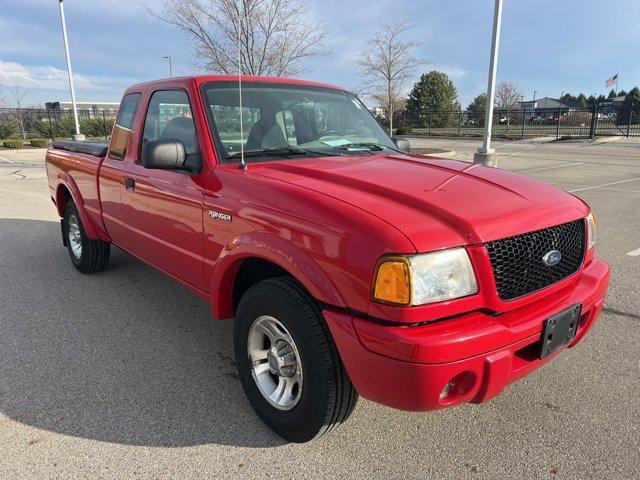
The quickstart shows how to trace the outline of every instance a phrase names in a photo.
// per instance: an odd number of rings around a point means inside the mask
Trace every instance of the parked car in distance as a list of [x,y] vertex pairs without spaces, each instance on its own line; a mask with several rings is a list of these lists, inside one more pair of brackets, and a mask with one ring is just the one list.
[[[348,418],[359,396],[399,409],[419,411],[487,401],[501,393],[505,386],[542,366],[585,337],[602,309],[609,282],[609,267],[595,256],[596,220],[589,207],[579,198],[542,182],[502,170],[452,160],[410,155],[407,142],[390,138],[356,96],[340,88],[308,81],[245,76],[240,97],[238,76],[197,76],[162,80],[131,86],[124,94],[109,144],[57,141],[46,153],[46,167],[51,197],[61,219],[62,241],[76,270],[86,275],[107,269],[111,246],[116,246],[172,277],[209,303],[213,319],[234,319],[233,349],[240,383],[258,416],[277,433],[290,441],[305,442],[328,432]],[[76,280],[67,300],[82,301],[83,291],[97,285]],[[531,391],[527,394],[544,400],[545,392]]]

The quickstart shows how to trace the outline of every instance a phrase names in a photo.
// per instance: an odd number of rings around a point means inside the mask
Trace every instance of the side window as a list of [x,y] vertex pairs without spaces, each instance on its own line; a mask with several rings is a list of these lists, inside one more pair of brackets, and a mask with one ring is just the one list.
[[196,131],[187,94],[181,90],[164,90],[155,92],[151,97],[144,125],[143,139],[144,143],[161,139],[179,140],[184,144],[187,155],[198,153],[199,149]]
[[117,116],[115,125],[110,143],[110,153],[111,157],[122,160],[125,156],[131,139],[132,134],[131,130],[135,116],[141,97],[141,93],[133,93],[125,96],[122,102]]

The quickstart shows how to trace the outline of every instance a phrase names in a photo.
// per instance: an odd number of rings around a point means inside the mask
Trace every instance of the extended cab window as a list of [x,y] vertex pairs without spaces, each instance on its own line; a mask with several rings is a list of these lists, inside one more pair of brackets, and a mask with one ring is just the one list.
[[114,128],[110,145],[110,154],[113,158],[122,159],[126,156],[126,152],[130,142],[131,136],[131,131],[136,112],[141,98],[141,93],[133,93],[125,96],[121,104]]
[[164,90],[155,92],[151,98],[145,120],[143,138],[144,143],[161,139],[172,140],[178,140],[183,143],[188,157],[197,155],[199,151],[196,130],[187,93],[181,90]]

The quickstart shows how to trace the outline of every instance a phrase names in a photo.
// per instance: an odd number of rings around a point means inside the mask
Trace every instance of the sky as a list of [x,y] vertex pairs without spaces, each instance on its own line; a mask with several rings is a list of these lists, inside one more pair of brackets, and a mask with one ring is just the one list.
[[[598,0],[505,0],[497,80],[507,79],[516,83],[528,100],[537,89],[537,97],[558,97],[563,92],[608,93],[604,80],[619,72],[619,88],[627,90],[640,84],[640,0],[619,0],[615,3]],[[486,91],[494,0],[309,0],[311,21],[324,21],[328,30],[327,57],[306,63],[303,78],[335,84],[354,90],[361,84],[355,62],[381,23],[410,19],[416,26],[405,38],[419,42],[412,55],[427,62],[406,87],[407,92],[421,73],[434,69],[447,73],[457,86],[461,103],[464,107],[477,95]],[[119,101],[124,89],[131,84],[168,76],[168,63],[162,56],[172,56],[174,75],[199,74],[189,37],[147,14],[145,6],[156,7],[161,0],[64,0],[78,102]],[[70,99],[69,94],[58,4],[57,0],[0,0],[0,97],[13,104],[10,87],[17,83],[29,89],[23,105]]]

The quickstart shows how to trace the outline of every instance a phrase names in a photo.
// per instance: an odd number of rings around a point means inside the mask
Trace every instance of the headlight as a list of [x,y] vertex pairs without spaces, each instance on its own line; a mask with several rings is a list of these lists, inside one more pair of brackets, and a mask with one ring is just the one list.
[[374,300],[400,305],[420,305],[467,296],[477,292],[477,285],[473,268],[465,248],[454,248],[430,253],[385,258],[379,263],[374,281],[373,296]]
[[587,244],[589,250],[594,247],[596,243],[597,239],[597,219],[592,211],[586,218],[587,228]]

